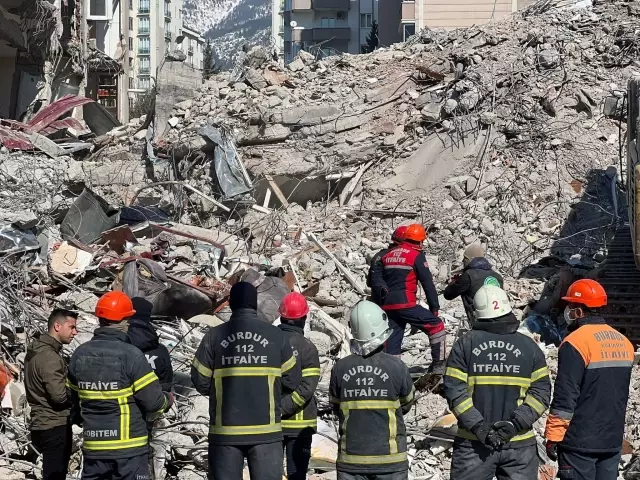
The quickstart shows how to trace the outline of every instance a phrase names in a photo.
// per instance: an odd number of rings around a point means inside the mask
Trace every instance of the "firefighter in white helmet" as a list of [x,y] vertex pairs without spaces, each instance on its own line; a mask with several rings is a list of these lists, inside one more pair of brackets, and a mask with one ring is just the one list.
[[549,375],[544,354],[532,339],[517,332],[519,323],[512,311],[507,294],[497,286],[487,285],[480,288],[474,296],[475,321],[470,331],[457,340],[449,356],[444,378],[444,392],[450,407],[458,421],[458,430],[454,445],[451,470],[451,480],[470,480],[496,477],[503,479],[536,479],[538,467],[536,440],[532,425],[549,407],[551,387]]
[[330,400],[339,417],[340,429],[339,451],[337,461],[338,480],[406,480],[408,476],[407,440],[403,415],[409,411],[414,395],[414,387],[408,368],[400,359],[383,352],[384,344],[391,334],[386,313],[377,305],[368,301],[362,301],[353,308],[350,318],[350,325],[354,338],[351,345],[352,355],[339,360],[333,368],[330,385]]

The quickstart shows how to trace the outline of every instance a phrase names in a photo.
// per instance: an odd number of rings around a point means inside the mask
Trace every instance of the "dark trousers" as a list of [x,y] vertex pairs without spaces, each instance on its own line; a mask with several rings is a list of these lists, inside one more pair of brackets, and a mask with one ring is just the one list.
[[491,480],[494,476],[499,480],[537,480],[539,463],[536,445],[495,451],[475,441],[474,446],[460,445],[454,445],[451,466],[450,480]]
[[616,480],[618,477],[618,469],[620,462],[621,452],[595,454],[597,453],[581,453],[566,450],[558,447],[558,478],[562,479],[579,480]]
[[281,480],[283,471],[283,447],[281,441],[272,443],[248,446],[213,445],[209,443],[209,478],[213,480],[242,480],[243,476],[244,459],[247,459],[251,480]]
[[47,430],[35,430],[31,431],[31,438],[34,446],[38,452],[42,454],[43,458],[43,480],[65,480],[68,469],[68,466],[71,454],[72,440],[72,433],[71,424],[52,428]]
[[392,329],[392,333],[386,344],[386,353],[393,355],[400,355],[402,342],[406,325],[408,324],[415,327],[429,336],[432,358],[433,362],[444,361],[446,352],[445,339],[446,333],[444,323],[430,311],[419,305],[410,308],[386,311],[389,319],[389,325]]
[[128,458],[112,459],[98,459],[84,458],[81,480],[150,480],[149,467],[149,457],[147,452],[146,454]]
[[305,480],[311,456],[311,452],[312,436],[284,437],[283,447],[285,451],[286,459],[286,475],[288,480]]
[[400,472],[389,473],[383,474],[356,474],[338,471],[337,476],[337,480],[408,480],[408,470]]

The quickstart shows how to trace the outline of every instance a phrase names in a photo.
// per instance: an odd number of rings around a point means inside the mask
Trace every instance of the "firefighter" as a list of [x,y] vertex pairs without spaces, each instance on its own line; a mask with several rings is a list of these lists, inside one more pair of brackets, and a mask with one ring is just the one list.
[[513,314],[506,293],[499,287],[488,285],[480,288],[474,297],[475,319],[471,330],[456,341],[450,353],[444,378],[444,392],[450,408],[458,420],[458,429],[453,451],[451,469],[451,480],[485,480],[495,476],[499,479],[535,480],[537,476],[538,462],[535,434],[532,428],[534,422],[548,409],[551,387],[549,373],[543,352],[531,338],[517,332],[520,323]]
[[383,352],[384,344],[391,334],[386,313],[380,307],[369,301],[361,301],[353,309],[350,316],[350,327],[353,334],[351,345],[352,355],[337,361],[332,370],[330,382],[330,401],[339,419],[339,448],[336,466],[339,480],[408,480],[407,438],[403,415],[409,411],[414,399],[414,387],[408,368],[399,358]]
[[[378,285],[379,284],[383,283],[382,274],[383,269],[381,260],[386,253],[395,246],[402,243],[407,227],[406,225],[401,225],[394,230],[391,239],[391,243],[388,247],[381,250],[375,254],[371,261],[369,272],[367,278],[367,286],[372,287],[372,278],[376,277]],[[377,293],[372,290],[371,299],[376,304],[381,305],[381,299],[379,298]]]
[[79,401],[83,426],[83,462],[82,480],[113,478],[125,480],[149,480],[147,418],[162,414],[174,403],[172,394],[164,391],[141,350],[130,344],[128,334],[128,319],[135,314],[131,299],[123,293],[114,291],[103,295],[97,302],[95,313],[101,326],[95,330],[93,338],[76,349],[71,359],[68,372],[68,381],[75,401]]
[[314,344],[304,336],[304,328],[309,309],[306,299],[301,293],[294,292],[284,296],[279,309],[281,323],[279,327],[287,338],[302,372],[302,379],[294,390],[285,391],[281,402],[282,422],[287,469],[287,479],[292,480],[305,480],[311,454],[312,435],[316,432],[317,424],[317,408],[314,394],[318,384],[320,373],[320,366],[318,352]]
[[442,294],[446,300],[453,300],[460,295],[468,318],[470,322],[474,322],[473,313],[473,300],[476,293],[482,285],[492,285],[503,288],[503,277],[493,270],[491,265],[485,257],[485,251],[481,244],[472,244],[467,247],[463,255],[463,270],[450,281]]
[[228,322],[208,331],[204,337],[195,355],[191,370],[191,379],[197,391],[202,395],[209,396],[210,414],[209,447],[209,473],[217,480],[241,480],[245,457],[253,480],[281,480],[282,474],[283,454],[281,416],[281,389],[295,390],[301,380],[300,368],[285,335],[280,329],[259,319],[257,309],[257,289],[249,282],[239,282],[232,287],[229,300],[232,315]]
[[[382,308],[387,314],[393,332],[387,343],[387,353],[399,356],[406,325],[410,324],[428,335],[431,347],[432,361],[428,371],[440,374],[444,373],[446,341],[446,334],[444,324],[438,317],[439,304],[437,294],[425,255],[421,250],[422,243],[426,238],[426,232],[420,223],[407,226],[403,242],[389,250],[382,258],[382,275],[372,277],[372,288],[382,300]],[[419,281],[426,295],[429,311],[417,303],[417,285]]]
[[599,309],[607,305],[607,295],[602,285],[592,279],[583,279],[575,282],[570,286],[563,300],[568,302],[564,315],[570,333],[563,341],[558,351],[558,372],[555,382],[553,399],[545,430],[547,454],[553,460],[558,460],[558,477],[566,479],[615,480],[618,474],[625,423],[625,418],[634,352],[633,346],[626,337],[609,326],[599,314]]

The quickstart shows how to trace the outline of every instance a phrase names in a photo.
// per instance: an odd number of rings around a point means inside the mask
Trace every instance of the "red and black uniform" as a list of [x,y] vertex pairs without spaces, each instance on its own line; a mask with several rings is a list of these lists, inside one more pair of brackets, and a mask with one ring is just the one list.
[[[419,246],[404,242],[390,249],[381,257],[382,268],[379,274],[373,273],[371,281],[372,291],[376,292],[381,300],[381,307],[388,315],[393,332],[387,343],[387,353],[397,355],[401,354],[401,345],[405,327],[408,323],[429,335],[433,360],[437,362],[443,361],[445,357],[445,330],[443,322],[436,316],[439,309],[438,296],[426,258]],[[418,281],[422,286],[429,306],[429,310],[417,304]]]
[[588,316],[577,320],[577,328],[565,338],[558,351],[558,372],[555,383],[554,394],[546,427],[545,436],[548,442],[558,443],[559,478],[616,479],[617,475],[624,432],[626,411],[634,352],[631,342],[623,335],[607,325],[603,318],[596,316]]

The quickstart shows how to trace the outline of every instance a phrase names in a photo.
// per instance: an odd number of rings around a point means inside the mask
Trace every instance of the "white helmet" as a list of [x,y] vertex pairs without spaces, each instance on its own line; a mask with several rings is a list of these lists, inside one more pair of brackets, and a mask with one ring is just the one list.
[[491,285],[483,285],[477,292],[474,297],[474,304],[475,316],[477,320],[487,320],[503,316],[512,311],[507,294],[504,290],[499,287]]
[[375,350],[385,342],[391,334],[391,329],[389,328],[387,315],[379,306],[372,302],[366,301],[362,301],[355,305],[351,312],[350,319],[350,325],[353,335],[352,349],[353,353],[360,355],[367,355]]

